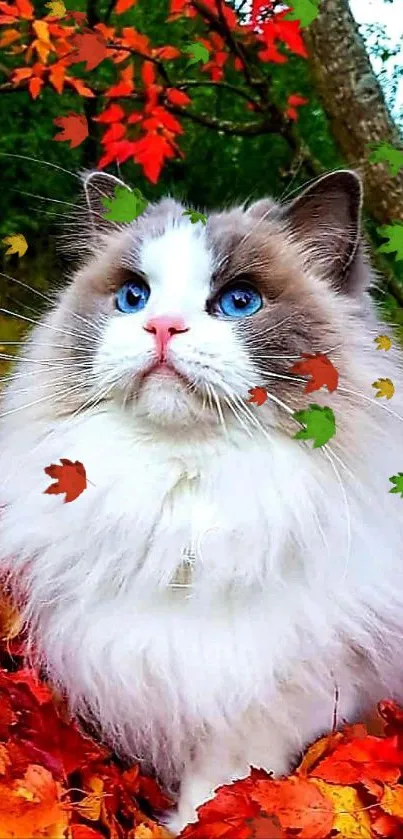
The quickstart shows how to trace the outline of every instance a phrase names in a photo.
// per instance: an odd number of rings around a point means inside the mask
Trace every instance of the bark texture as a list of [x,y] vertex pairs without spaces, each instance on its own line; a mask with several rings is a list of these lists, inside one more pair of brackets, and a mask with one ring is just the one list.
[[391,175],[387,165],[370,163],[368,159],[371,153],[369,145],[378,142],[390,143],[397,148],[403,148],[403,140],[387,107],[382,90],[372,68],[365,45],[350,9],[348,0],[322,0],[319,14],[310,27],[304,30],[304,37],[310,58],[316,90],[330,121],[334,137],[343,155],[350,165],[357,169],[364,178],[367,210],[379,224],[387,224],[397,220],[403,221],[403,170],[396,176]]

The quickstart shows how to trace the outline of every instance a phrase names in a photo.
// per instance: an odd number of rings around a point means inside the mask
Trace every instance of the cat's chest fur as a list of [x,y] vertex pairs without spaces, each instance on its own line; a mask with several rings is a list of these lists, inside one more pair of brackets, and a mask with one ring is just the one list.
[[[206,601],[235,590],[249,591],[264,590],[266,597],[283,585],[288,592],[301,586],[331,586],[332,574],[339,578],[347,545],[345,496],[326,458],[273,431],[271,440],[218,434],[187,438],[186,430],[168,440],[161,434],[143,434],[116,410],[59,423],[50,430],[34,424],[8,431],[8,448],[2,455],[3,485],[1,503],[7,505],[0,535],[2,552],[15,557],[37,555],[36,568],[42,566],[48,589],[76,596],[79,585],[81,600],[96,605],[106,597],[109,601],[136,598],[149,603],[177,584],[192,582],[192,592]],[[62,496],[43,493],[51,481],[43,469],[61,458],[84,463],[89,486],[73,503],[63,503]],[[321,560],[310,581],[305,571],[318,555]],[[350,582],[363,570],[350,561]],[[322,561],[325,552],[334,556],[333,563]],[[354,535],[359,541],[360,520]]]

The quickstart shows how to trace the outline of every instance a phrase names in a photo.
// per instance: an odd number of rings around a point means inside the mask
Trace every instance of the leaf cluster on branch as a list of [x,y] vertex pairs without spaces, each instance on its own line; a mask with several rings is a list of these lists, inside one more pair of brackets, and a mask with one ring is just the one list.
[[[298,109],[308,101],[295,90],[281,103],[274,100],[268,64],[287,62],[287,53],[303,57],[307,55],[298,20],[289,19],[290,11],[275,0],[253,1],[249,16],[244,18],[241,7],[236,11],[223,0],[171,0],[168,20],[173,22],[181,18],[197,23],[202,32],[194,44],[183,43],[182,49],[169,44],[155,48],[147,36],[133,27],[121,23],[121,15],[134,5],[135,0],[122,0],[110,5],[101,18],[95,2],[88,2],[87,12],[67,11],[62,3],[51,3],[51,12],[39,18],[30,0],[16,0],[13,4],[0,1],[1,48],[13,58],[7,81],[0,85],[0,93],[27,89],[33,99],[38,98],[47,85],[60,95],[68,88],[85,100],[96,99],[97,105],[91,121],[102,127],[100,142],[103,150],[98,165],[102,168],[113,162],[120,164],[130,159],[139,164],[150,181],[156,184],[165,161],[182,155],[179,140],[184,130],[182,121],[187,120],[226,134],[249,137],[270,133],[281,134],[294,151],[300,145],[292,127],[298,116]],[[244,115],[243,120],[225,120],[193,106],[192,96],[200,87],[229,92],[243,101]],[[70,140],[73,148],[95,131],[95,124],[89,124],[85,113],[71,113],[58,117],[57,125],[66,132],[55,138]],[[92,72],[104,64],[114,76],[112,84],[101,84]],[[236,71],[235,82],[226,80],[227,71]]]

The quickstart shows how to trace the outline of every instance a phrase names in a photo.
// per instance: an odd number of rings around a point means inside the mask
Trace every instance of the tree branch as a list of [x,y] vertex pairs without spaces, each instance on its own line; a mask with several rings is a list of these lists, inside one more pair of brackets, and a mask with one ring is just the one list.
[[117,44],[108,44],[108,49],[115,49],[141,58],[152,63],[156,66],[158,70],[165,82],[169,87],[175,86],[170,78],[168,73],[161,59],[156,58],[149,55],[133,48],[127,48]]
[[222,12],[222,18],[213,14],[207,6],[200,0],[190,0],[193,6],[200,15],[208,20],[211,29],[215,31],[222,36],[233,54],[234,52],[242,63],[243,73],[248,84],[253,89],[255,89],[260,99],[266,102],[268,91],[268,80],[259,72],[258,77],[254,77],[250,68],[247,54],[243,46],[234,38]]
[[208,80],[204,81],[200,80],[183,80],[185,81],[175,82],[174,85],[177,89],[187,89],[193,87],[212,87],[218,89],[226,89],[243,98],[261,110],[261,104],[254,99],[248,92],[243,89],[229,83],[220,81]]
[[108,24],[113,10],[115,5],[116,0],[110,0],[110,2],[105,13],[104,18],[103,20],[104,24]]

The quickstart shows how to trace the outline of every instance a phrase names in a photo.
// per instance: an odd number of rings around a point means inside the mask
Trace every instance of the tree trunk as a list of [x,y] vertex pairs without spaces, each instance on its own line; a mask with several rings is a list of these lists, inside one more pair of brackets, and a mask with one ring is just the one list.
[[403,221],[403,168],[397,175],[391,176],[388,165],[370,163],[368,159],[371,153],[370,143],[389,143],[398,148],[403,148],[402,139],[387,107],[381,87],[373,71],[365,45],[350,9],[348,0],[322,0],[319,14],[310,27],[304,30],[304,37],[310,57],[315,87],[330,121],[333,135],[345,159],[364,176],[367,210],[379,224],[388,224],[397,220]]

